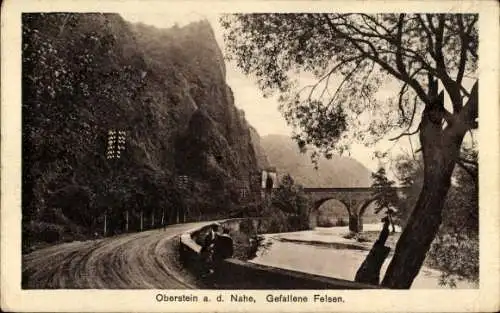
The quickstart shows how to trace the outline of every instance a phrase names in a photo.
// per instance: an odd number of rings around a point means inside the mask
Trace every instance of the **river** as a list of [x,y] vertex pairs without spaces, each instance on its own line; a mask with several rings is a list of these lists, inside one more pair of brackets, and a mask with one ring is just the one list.
[[[333,227],[328,229],[324,228],[317,228],[313,230],[300,232],[273,234],[264,234],[267,245],[262,246],[257,253],[257,257],[249,262],[326,276],[344,279],[353,280],[356,272],[368,253],[368,250],[356,249],[348,248],[345,244],[347,240],[338,235],[348,231],[344,228]],[[412,289],[426,289],[451,288],[439,284],[441,272],[424,266],[412,284]],[[457,280],[456,289],[474,289],[479,287],[471,282]],[[392,256],[388,256],[381,270],[381,278],[385,272]],[[372,244],[364,244],[365,248]]]

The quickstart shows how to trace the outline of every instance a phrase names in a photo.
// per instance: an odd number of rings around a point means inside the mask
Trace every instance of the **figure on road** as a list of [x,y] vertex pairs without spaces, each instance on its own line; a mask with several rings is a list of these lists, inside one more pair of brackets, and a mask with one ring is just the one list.
[[223,230],[222,234],[216,236],[214,248],[214,260],[215,264],[219,263],[224,259],[232,257],[234,251],[233,244],[233,239],[230,237],[228,228],[223,228]]
[[213,273],[213,266],[214,248],[219,228],[219,224],[212,224],[208,232],[203,241],[200,253],[202,264],[203,264],[202,269],[202,276],[206,276]]
[[216,236],[213,248],[213,251],[211,267],[211,282],[214,288],[219,283],[221,278],[226,274],[221,266],[224,259],[232,257],[234,250],[233,243],[233,239],[230,237],[228,228],[223,228],[222,234],[217,233]]
[[202,252],[206,251],[213,247],[213,244],[214,246],[217,235],[217,233],[219,229],[219,225],[217,224],[212,224],[206,236],[205,236],[202,248]]

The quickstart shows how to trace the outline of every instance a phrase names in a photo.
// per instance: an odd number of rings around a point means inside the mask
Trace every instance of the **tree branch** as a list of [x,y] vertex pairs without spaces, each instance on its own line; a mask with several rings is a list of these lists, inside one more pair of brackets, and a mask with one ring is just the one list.
[[469,43],[468,36],[466,35],[462,18],[461,14],[457,14],[456,17],[458,22],[460,33],[459,35],[461,43],[460,58],[457,76],[456,80],[457,84],[461,84],[465,70],[466,61],[467,57],[467,50]]
[[404,136],[411,136],[419,132],[420,128],[420,124],[415,131],[411,132],[404,132],[397,136],[393,138],[390,138],[389,141],[394,141],[399,139]]
[[[424,21],[423,17],[418,15],[414,20],[421,25],[427,37],[428,43],[428,50],[432,51],[431,56],[436,62],[436,67],[431,66],[418,52],[404,47],[402,38],[404,26],[406,22],[405,15],[401,14],[395,28],[397,33],[392,36],[393,32],[385,27],[383,27],[387,35],[379,33],[376,27],[384,26],[369,15],[362,15],[361,19],[368,26],[360,28],[355,25],[344,15],[334,19],[327,14],[322,14],[323,18],[335,37],[343,39],[348,43],[364,57],[376,63],[385,71],[396,78],[404,82],[413,89],[425,105],[432,106],[431,100],[420,84],[418,80],[408,73],[405,59],[410,58],[419,62],[424,69],[441,80],[452,101],[453,110],[456,114],[462,110],[462,93],[466,94],[465,88],[461,85],[467,57],[467,49],[460,62],[458,81],[454,81],[447,72],[443,51],[444,39],[444,33],[446,25],[444,15],[437,15],[437,25],[434,24],[435,15],[426,15],[428,26]],[[378,38],[387,41],[391,46],[395,47],[395,51],[387,51],[391,54],[395,53],[396,67],[391,66],[385,55],[381,56],[381,49],[370,40],[359,38],[363,36],[367,38]],[[471,49],[469,44],[464,41],[463,48]],[[449,122],[451,119],[450,115],[446,114]],[[432,34],[436,34],[434,43]],[[372,22],[375,28],[371,26],[368,21]],[[472,30],[470,26],[466,31]],[[356,33],[354,37],[351,32]]]
[[368,73],[364,79],[364,83],[363,84],[360,88],[361,89],[359,89],[361,93],[363,93],[363,89],[364,89],[368,82],[368,80],[372,73],[374,69],[375,64],[376,63],[372,62],[372,65]]
[[403,25],[405,14],[400,14],[397,26],[396,45],[397,48],[396,53],[396,61],[397,67],[399,71],[402,75],[408,76],[405,65],[403,62],[402,53],[402,41]]
[[443,49],[444,39],[445,18],[444,15],[438,15],[438,26],[436,29],[432,28],[435,32],[436,36],[435,53],[434,58],[436,62],[436,75],[442,82],[448,94],[449,94],[454,112],[458,113],[462,108],[462,101],[460,91],[461,90],[460,85],[451,79],[447,72],[446,67],[445,61],[442,49]]
[[406,119],[406,117],[404,109],[402,104],[403,100],[403,96],[406,91],[407,83],[405,82],[399,93],[398,102],[398,107],[400,111],[404,122]]
[[433,57],[435,56],[434,51],[434,44],[432,38],[432,34],[428,27],[426,25],[421,15],[419,13],[417,16],[417,19],[424,30],[424,31],[426,34],[428,42],[428,49],[427,49],[431,56]]
[[391,34],[391,31],[388,29],[382,24],[377,21],[372,15],[366,14],[360,14],[365,21],[365,18],[371,21],[377,26],[381,28],[389,35]]
[[317,81],[316,84],[304,86],[298,93],[299,94],[307,88],[312,88],[309,94],[308,98],[310,99],[312,95],[312,94],[319,84],[325,79],[329,79],[330,76],[341,66],[353,61],[357,60],[361,58],[361,56],[356,56],[340,62],[335,66],[326,74]]
[[459,119],[462,121],[466,128],[465,130],[473,129],[477,128],[476,120],[478,117],[478,81],[476,81],[472,89],[469,97],[463,109],[459,115]]
[[361,62],[358,62],[353,70],[347,74],[339,85],[336,91],[330,100],[328,104],[329,105],[331,105],[339,92],[344,84],[354,73],[357,69],[361,63],[363,61],[359,61]]
[[402,81],[406,82],[415,90],[417,94],[424,103],[430,104],[430,100],[425,92],[418,82],[414,79],[409,79],[408,75],[404,75],[393,68],[386,62],[382,60],[378,57],[378,52],[374,53],[374,55],[371,55],[362,49],[355,41],[355,40],[344,34],[338,34],[341,36],[351,42],[362,55],[370,59],[375,62],[390,74],[395,77]]

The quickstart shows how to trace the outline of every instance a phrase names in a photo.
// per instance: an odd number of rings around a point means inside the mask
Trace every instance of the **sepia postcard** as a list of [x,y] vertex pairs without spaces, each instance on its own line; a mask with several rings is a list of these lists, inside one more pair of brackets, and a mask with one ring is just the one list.
[[7,312],[495,312],[500,310],[500,190],[499,3],[495,1],[116,1],[6,1],[1,4],[1,310]]

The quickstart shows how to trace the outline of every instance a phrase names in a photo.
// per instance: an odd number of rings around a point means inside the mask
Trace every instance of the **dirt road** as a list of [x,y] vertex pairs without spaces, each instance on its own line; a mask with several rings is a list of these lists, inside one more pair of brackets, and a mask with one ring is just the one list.
[[197,288],[196,279],[183,269],[178,260],[179,234],[206,223],[189,223],[169,226],[165,229],[155,230],[123,235],[104,239],[81,242],[66,243],[35,251],[23,257],[22,263],[23,289],[55,289],[59,288],[72,289],[176,289]]

